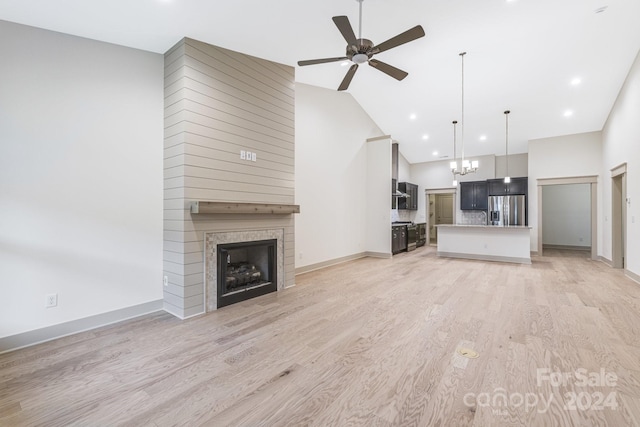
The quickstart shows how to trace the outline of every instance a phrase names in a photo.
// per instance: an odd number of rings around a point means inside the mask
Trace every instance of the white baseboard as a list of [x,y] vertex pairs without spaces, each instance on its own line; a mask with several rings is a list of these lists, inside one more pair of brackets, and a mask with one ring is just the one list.
[[599,261],[604,263],[610,267],[614,266],[613,265],[612,261],[602,256],[599,256],[598,259]]
[[565,245],[543,244],[543,250],[548,249],[566,250],[583,251],[591,251],[591,246],[579,246]]
[[349,261],[366,257],[385,258],[383,259],[391,258],[392,255],[389,253],[371,252],[363,252],[330,260],[297,268],[295,270],[295,275],[302,274]]
[[458,253],[444,252],[438,251],[437,254],[438,257],[443,257],[475,260],[488,261],[502,262],[522,264],[531,264],[531,259],[529,258],[508,257],[504,256],[483,255],[477,254],[470,254]]
[[632,280],[640,284],[640,275],[637,274],[627,269],[625,269],[625,275],[631,279]]
[[393,256],[392,255],[391,253],[371,252],[365,252],[365,256],[367,257],[371,257],[385,259],[389,259]]
[[89,330],[159,311],[163,309],[163,300],[156,300],[145,303],[79,319],[26,332],[0,338],[0,354],[16,350]]
[[[632,280],[640,284],[640,275],[637,274],[625,268],[624,271],[625,276],[626,276]],[[597,260],[604,263],[605,264],[610,267],[613,268],[613,262],[610,260],[602,256],[599,256]]]

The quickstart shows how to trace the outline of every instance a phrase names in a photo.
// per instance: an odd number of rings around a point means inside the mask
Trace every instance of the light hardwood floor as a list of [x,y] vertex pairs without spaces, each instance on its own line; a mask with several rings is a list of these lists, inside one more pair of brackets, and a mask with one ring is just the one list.
[[[0,356],[0,425],[87,426],[259,425],[476,426],[640,426],[640,285],[602,263],[589,260],[584,252],[548,251],[545,257],[534,257],[531,266],[437,258],[433,247],[425,247],[387,259],[362,259],[298,276],[296,287],[222,309],[184,322],[162,313],[76,335]],[[455,351],[465,347],[480,353],[477,359],[467,359]],[[565,383],[547,380],[550,372],[565,374]],[[582,374],[592,374],[591,385],[582,380]],[[611,383],[596,382],[602,372]]]

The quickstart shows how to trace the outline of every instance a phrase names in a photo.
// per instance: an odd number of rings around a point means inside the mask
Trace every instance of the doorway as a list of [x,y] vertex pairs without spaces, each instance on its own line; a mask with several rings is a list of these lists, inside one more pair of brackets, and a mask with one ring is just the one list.
[[437,245],[437,225],[444,224],[454,224],[456,208],[455,206],[456,194],[455,190],[449,189],[441,190],[426,190],[426,197],[427,203],[426,210],[428,237],[430,245]]
[[586,183],[572,184],[548,185],[543,187],[542,196],[543,203],[541,211],[543,219],[542,230],[542,236],[543,250],[551,249],[564,251],[569,250],[585,252],[585,256],[589,256],[593,237],[591,233],[591,196],[590,185]]
[[537,255],[543,255],[543,247],[544,215],[545,209],[543,201],[543,189],[547,186],[582,184],[589,184],[590,192],[590,202],[591,206],[590,211],[591,243],[591,259],[598,260],[597,248],[597,176],[583,176],[581,177],[551,178],[541,178],[537,179],[537,198],[538,208],[537,239]]
[[612,170],[612,210],[611,214],[612,220],[612,267],[624,269],[626,266],[626,217],[627,213],[626,204],[626,163]]

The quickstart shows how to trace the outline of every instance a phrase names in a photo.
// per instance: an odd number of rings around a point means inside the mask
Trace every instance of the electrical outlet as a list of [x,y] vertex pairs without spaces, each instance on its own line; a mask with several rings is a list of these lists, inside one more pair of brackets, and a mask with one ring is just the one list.
[[169,282],[168,276],[165,275],[163,278],[163,284],[165,287],[168,286]]
[[56,307],[58,302],[58,295],[54,293],[55,294],[49,294],[46,296],[46,300],[45,307],[47,308]]
[[303,259],[303,253],[301,252],[299,252],[299,258],[300,260]]

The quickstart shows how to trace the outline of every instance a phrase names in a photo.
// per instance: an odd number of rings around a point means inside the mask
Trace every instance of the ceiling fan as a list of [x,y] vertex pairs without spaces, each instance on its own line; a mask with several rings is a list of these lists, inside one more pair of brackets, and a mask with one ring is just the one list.
[[362,38],[362,4],[363,0],[355,0],[359,2],[359,36],[357,40],[347,16],[334,16],[332,19],[344,38],[347,42],[346,52],[346,56],[339,57],[299,61],[298,66],[304,66],[332,62],[351,60],[353,64],[348,71],[338,89],[338,91],[343,91],[348,88],[354,75],[357,70],[359,65],[367,62],[371,66],[398,80],[403,80],[409,73],[378,60],[372,58],[374,55],[425,36],[425,33],[422,27],[418,25],[380,44],[376,45],[370,40]]

